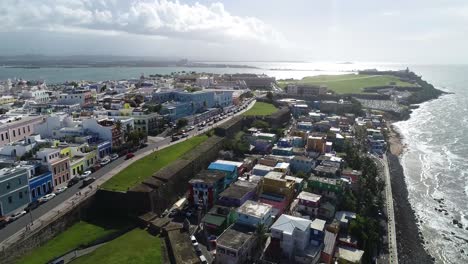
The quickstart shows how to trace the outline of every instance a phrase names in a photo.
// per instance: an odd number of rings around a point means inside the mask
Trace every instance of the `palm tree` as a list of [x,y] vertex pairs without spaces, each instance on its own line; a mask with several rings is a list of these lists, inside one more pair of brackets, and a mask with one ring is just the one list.
[[268,238],[267,233],[267,229],[264,223],[260,223],[256,225],[255,235],[258,240],[258,246],[261,247],[263,246],[267,238]]
[[121,120],[117,120],[116,123],[116,127],[120,132],[122,128],[122,124]]

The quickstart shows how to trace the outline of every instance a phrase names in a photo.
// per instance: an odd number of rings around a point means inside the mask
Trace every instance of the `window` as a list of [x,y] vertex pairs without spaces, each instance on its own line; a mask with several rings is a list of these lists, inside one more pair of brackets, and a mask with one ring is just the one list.
[[76,173],[76,168],[73,168],[72,174],[75,175]]
[[59,178],[59,184],[63,183],[62,182],[62,178],[59,177],[58,180]]
[[55,187],[57,184],[57,179],[55,179]]
[[47,191],[46,184],[43,184],[42,187],[44,193],[48,192]]
[[10,203],[14,202],[12,201],[12,197],[10,195],[8,198],[8,203],[12,204]]
[[27,126],[28,129],[28,132],[30,132],[30,126],[28,124],[28,128]]
[[35,198],[36,196],[36,192],[34,188],[33,190],[32,188],[31,193],[32,198]]
[[66,177],[66,179],[69,180],[69,174],[67,172]]
[[36,189],[36,190],[38,196],[41,195],[41,189],[39,185]]
[[21,178],[18,178],[18,184],[21,185],[22,183]]
[[54,174],[58,173],[57,172],[56,168],[57,169],[58,168],[54,167]]
[[16,135],[15,130],[13,130],[13,135],[15,138]]
[[18,135],[21,135],[21,131],[19,127],[18,130]]
[[4,135],[2,133],[1,135],[1,139],[3,142],[4,139]]
[[5,135],[7,140],[9,137],[7,132]]
[[19,199],[22,199],[23,197],[23,193],[21,192],[17,193],[19,194]]
[[10,182],[8,182],[6,186],[7,189],[10,189]]
[[26,129],[27,128],[23,127],[23,133],[26,133]]

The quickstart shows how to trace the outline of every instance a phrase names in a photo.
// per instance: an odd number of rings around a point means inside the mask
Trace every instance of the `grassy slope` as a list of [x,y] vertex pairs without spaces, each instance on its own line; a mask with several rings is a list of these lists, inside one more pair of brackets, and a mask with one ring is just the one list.
[[117,229],[107,229],[103,227],[85,222],[78,222],[45,244],[21,259],[18,263],[31,264],[41,264],[46,263],[52,259],[61,255],[77,247],[82,244],[87,244],[97,239],[117,231]]
[[285,87],[287,83],[293,83],[293,82],[302,84],[323,85],[327,86],[329,90],[334,90],[337,94],[354,93],[363,93],[363,88],[369,87],[382,86],[389,85],[390,82],[394,82],[398,86],[409,87],[413,87],[414,85],[410,83],[400,81],[398,77],[393,76],[379,75],[366,75],[347,74],[343,75],[322,75],[316,76],[306,77],[299,81],[291,81],[281,82],[279,86]]
[[261,102],[256,102],[253,107],[243,114],[244,115],[248,116],[257,115],[269,115],[277,111],[278,109],[272,104]]
[[208,138],[205,134],[199,136],[193,137],[187,140],[160,150],[145,157],[135,162],[113,177],[102,185],[103,189],[120,191],[124,191],[135,186],[151,176],[157,171],[171,163],[190,150],[194,148],[203,142]]
[[75,264],[92,264],[96,263],[103,264],[132,264],[130,263],[141,264],[151,263],[153,264],[162,263],[161,246],[161,241],[159,237],[152,236],[146,231],[137,228],[121,236],[99,248],[87,255],[81,257],[70,263]]

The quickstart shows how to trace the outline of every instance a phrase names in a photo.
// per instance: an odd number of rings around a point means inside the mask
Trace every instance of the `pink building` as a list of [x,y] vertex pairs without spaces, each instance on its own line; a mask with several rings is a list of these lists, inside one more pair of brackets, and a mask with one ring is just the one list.
[[66,185],[66,184],[70,178],[70,173],[69,158],[67,157],[62,157],[64,158],[59,158],[55,159],[50,162],[50,168],[52,172],[53,182],[54,180],[54,186]]
[[0,147],[5,145],[25,139],[25,137],[32,135],[34,132],[34,125],[39,123],[43,121],[43,117],[39,116],[27,116],[25,117],[18,117],[12,120],[0,120],[5,122],[0,126]]

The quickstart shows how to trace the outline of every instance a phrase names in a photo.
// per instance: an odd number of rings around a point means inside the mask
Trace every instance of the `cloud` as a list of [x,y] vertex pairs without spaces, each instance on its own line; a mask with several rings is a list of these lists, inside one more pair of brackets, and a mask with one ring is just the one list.
[[389,17],[395,17],[400,15],[401,13],[400,11],[394,10],[388,10],[390,11],[386,11],[382,13],[382,16]]
[[283,38],[273,27],[254,17],[243,17],[233,15],[226,11],[222,3],[214,3],[207,5],[196,3],[192,5],[164,0],[46,0],[37,1],[17,0],[1,0],[0,5],[0,20],[2,24],[0,31],[6,32],[26,30],[34,30],[82,32],[101,32],[109,34],[122,33],[216,42],[228,42],[233,40],[248,41],[258,41],[266,43],[281,42]]

